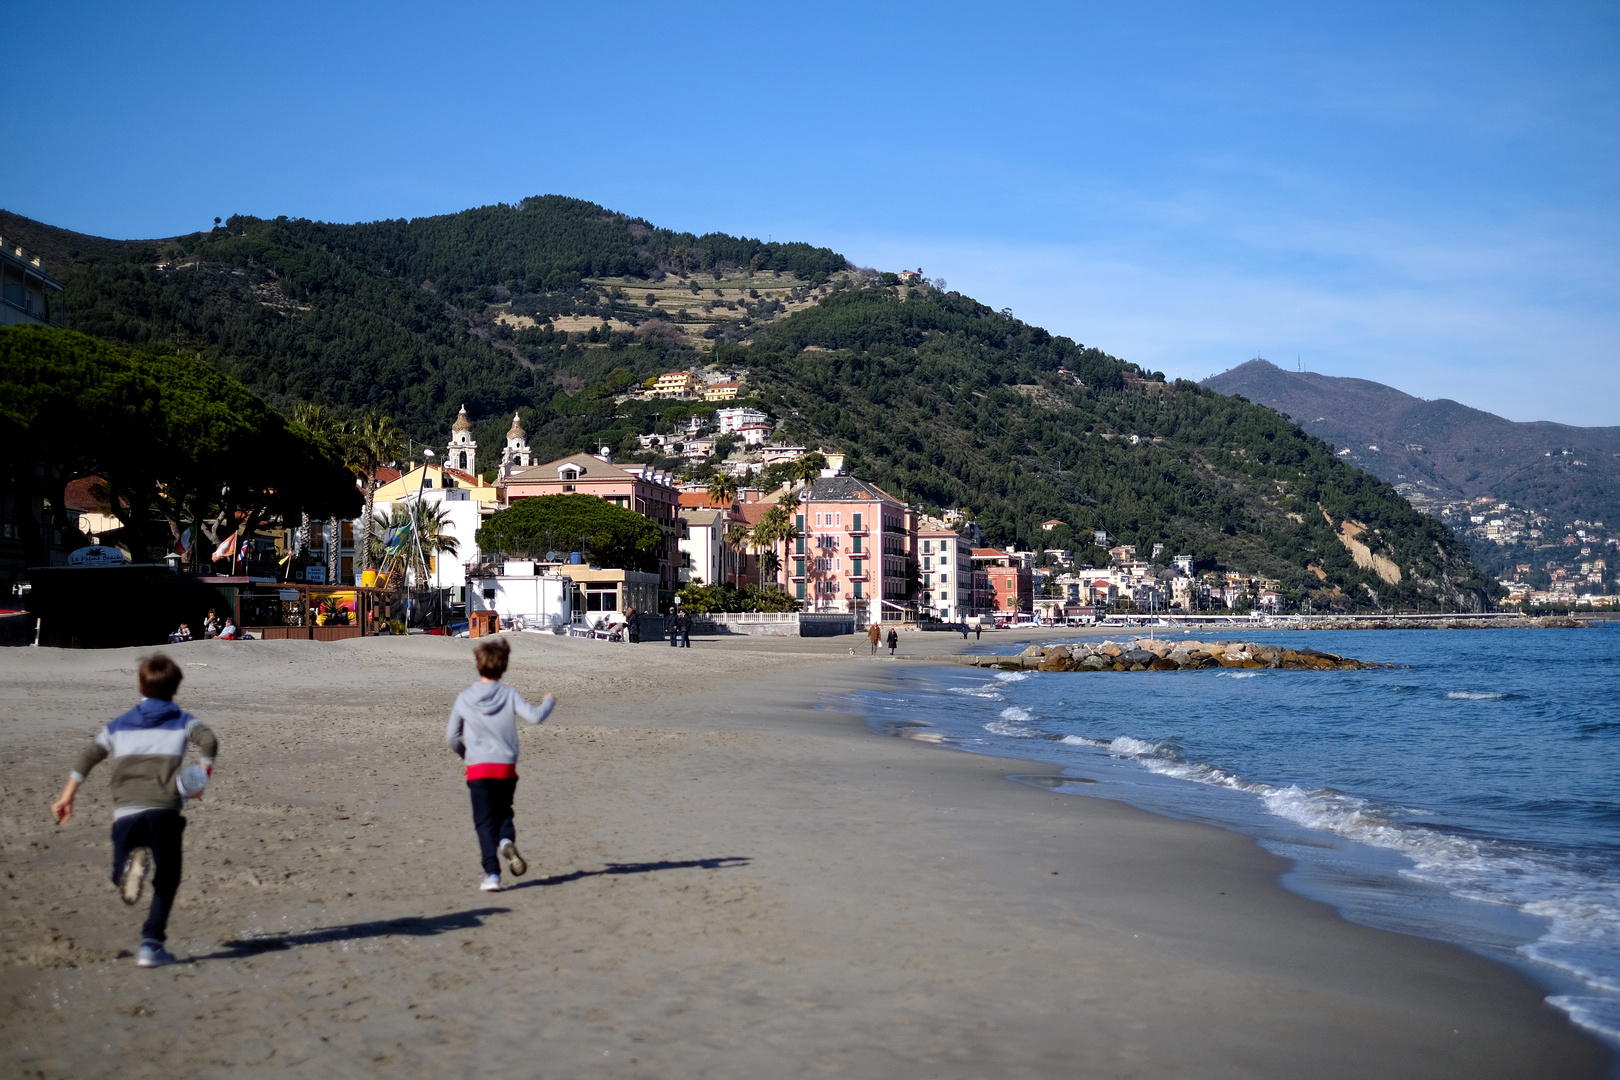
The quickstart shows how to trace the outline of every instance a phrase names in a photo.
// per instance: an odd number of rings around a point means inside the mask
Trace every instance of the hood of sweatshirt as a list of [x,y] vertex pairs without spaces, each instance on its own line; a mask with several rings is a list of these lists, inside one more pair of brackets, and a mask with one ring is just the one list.
[[118,727],[129,729],[155,728],[173,722],[186,714],[171,700],[144,698],[138,705],[115,721]]
[[471,687],[461,695],[464,707],[480,716],[493,718],[498,715],[507,707],[512,690],[499,681],[486,683],[480,682]]

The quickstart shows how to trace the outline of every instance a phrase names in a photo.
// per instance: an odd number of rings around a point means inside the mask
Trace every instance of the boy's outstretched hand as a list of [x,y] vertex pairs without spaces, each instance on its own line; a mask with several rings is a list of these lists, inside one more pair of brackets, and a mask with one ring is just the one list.
[[51,810],[58,824],[65,824],[72,816],[75,797],[80,782],[69,778],[58,799],[51,804]]

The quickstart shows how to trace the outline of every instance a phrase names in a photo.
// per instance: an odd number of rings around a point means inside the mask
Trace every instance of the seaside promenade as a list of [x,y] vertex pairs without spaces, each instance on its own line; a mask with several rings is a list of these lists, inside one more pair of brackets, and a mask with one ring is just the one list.
[[[147,972],[125,955],[139,921],[107,884],[109,808],[104,776],[91,776],[71,824],[57,829],[46,810],[82,740],[131,703],[137,650],[0,649],[0,860],[0,1061],[11,1076],[186,1076],[801,1077],[1603,1077],[1608,1058],[1518,973],[1444,944],[1363,928],[1277,884],[1285,864],[1240,835],[1006,780],[1042,767],[876,736],[838,705],[840,693],[884,686],[898,664],[854,639],[698,638],[690,651],[516,634],[507,682],[532,698],[557,693],[557,714],[524,736],[516,827],[532,868],[515,889],[482,894],[465,788],[441,736],[450,701],[473,678],[469,642],[435,638],[190,643],[165,649],[186,668],[179,703],[211,724],[222,739],[215,785],[188,814],[186,871],[169,943],[185,964]],[[904,634],[900,652],[918,657],[1068,634],[1048,629],[965,642],[951,634]]]

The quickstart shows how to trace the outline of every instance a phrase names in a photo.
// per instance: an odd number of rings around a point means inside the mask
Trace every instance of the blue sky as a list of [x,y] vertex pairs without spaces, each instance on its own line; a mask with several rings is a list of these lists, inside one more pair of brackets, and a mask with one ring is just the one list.
[[1173,376],[1201,378],[1252,357],[1386,382],[1425,397],[1449,397],[1517,419],[1620,425],[1620,7],[1612,3],[1099,5],[461,5],[373,4],[110,5],[66,2],[12,13],[3,66],[10,87],[39,87],[1,118],[0,206],[65,227],[115,237],[173,236],[235,212],[346,221],[433,214],[548,192],[587,198],[670,227],[811,240],[878,268],[918,267],[991,305]]

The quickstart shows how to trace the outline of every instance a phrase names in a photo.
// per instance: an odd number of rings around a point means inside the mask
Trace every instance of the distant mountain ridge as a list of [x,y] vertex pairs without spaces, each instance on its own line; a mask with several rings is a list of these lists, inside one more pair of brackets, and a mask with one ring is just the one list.
[[1407,486],[1433,499],[1475,499],[1489,496],[1563,520],[1620,521],[1620,427],[1578,427],[1547,422],[1517,422],[1446,399],[1425,400],[1373,381],[1285,370],[1258,358],[1202,381],[1202,385],[1221,393],[1238,395],[1286,414],[1309,433],[1334,445],[1346,460],[1404,490]]

